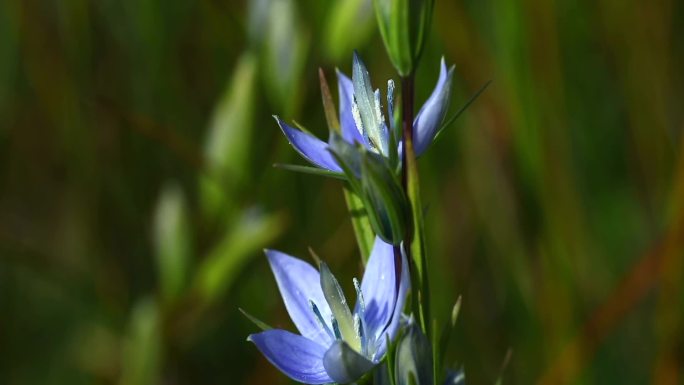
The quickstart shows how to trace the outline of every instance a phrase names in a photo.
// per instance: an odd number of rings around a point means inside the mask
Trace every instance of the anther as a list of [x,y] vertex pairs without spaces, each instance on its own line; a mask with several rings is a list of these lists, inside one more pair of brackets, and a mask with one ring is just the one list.
[[341,332],[340,333],[338,322],[335,318],[335,317],[331,315],[331,321],[335,339],[340,340],[342,339]]
[[321,313],[319,309],[315,303],[311,300],[309,300],[309,302],[312,312],[314,313],[319,324],[325,331],[328,335],[329,337],[334,339],[333,333],[325,322]]

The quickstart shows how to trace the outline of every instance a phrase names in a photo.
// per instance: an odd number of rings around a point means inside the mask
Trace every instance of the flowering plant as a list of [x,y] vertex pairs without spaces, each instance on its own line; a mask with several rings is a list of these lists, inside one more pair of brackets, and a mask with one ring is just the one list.
[[[338,70],[339,117],[336,111],[322,69],[320,74],[324,108],[330,133],[328,141],[322,141],[301,127],[292,127],[276,116],[277,123],[294,149],[314,166],[281,165],[292,170],[334,177],[342,180],[349,210],[364,215],[353,215],[352,220],[362,258],[366,264],[361,283],[354,279],[357,301],[353,308],[349,307],[340,285],[325,263],[317,259],[319,270],[308,263],[278,251],[267,250],[266,254],[288,313],[300,334],[272,328],[250,316],[263,330],[248,337],[275,367],[294,380],[309,384],[365,382],[371,380],[377,384],[397,385],[460,384],[465,380],[462,371],[450,371],[441,367],[444,345],[456,320],[460,303],[456,301],[450,322],[438,333],[431,312],[422,206],[415,158],[424,153],[439,134],[477,97],[484,87],[451,118],[446,119],[454,67],[448,68],[442,58],[438,79],[433,91],[415,116],[413,101],[414,77],[434,1],[376,0],[375,5],[381,32],[391,59],[401,78],[401,106],[395,103],[393,79],[387,82],[386,109],[382,107],[381,91],[372,87],[369,72],[358,54],[354,52],[351,79]],[[416,17],[409,17],[411,9],[420,9]],[[409,292],[411,307],[404,308]],[[406,45],[396,41],[402,38],[408,39]]]

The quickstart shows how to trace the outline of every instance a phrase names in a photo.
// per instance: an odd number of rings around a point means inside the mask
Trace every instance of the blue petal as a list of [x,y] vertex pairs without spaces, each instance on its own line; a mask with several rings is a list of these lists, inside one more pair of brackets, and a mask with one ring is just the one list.
[[336,382],[340,384],[346,384],[355,381],[373,368],[376,365],[354,350],[344,341],[338,340],[329,348],[325,354],[323,361],[324,366],[329,376]]
[[288,125],[275,115],[274,117],[290,143],[302,156],[315,165],[322,168],[335,172],[341,172],[341,169],[327,149],[328,144],[309,134],[296,129]]
[[414,123],[414,136],[413,138],[416,155],[420,155],[429,147],[438,131],[443,121],[447,111],[453,72],[453,65],[448,71],[444,60],[442,57],[439,79],[431,95],[416,116]]
[[380,360],[384,355],[387,348],[387,340],[386,336],[389,337],[389,340],[393,340],[396,336],[400,326],[401,318],[407,294],[410,287],[410,282],[409,267],[406,255],[403,251],[402,253],[401,264],[401,275],[399,287],[390,322],[389,323],[386,328],[380,335],[376,342],[376,350],[374,354],[374,360]]
[[[394,310],[397,291],[397,286],[393,246],[376,237],[364,274],[361,285],[361,290],[365,304],[365,322],[368,336],[373,339],[378,338],[389,322]],[[357,313],[359,306],[357,303]]]
[[332,339],[321,324],[311,308],[310,301],[314,302],[318,308],[324,320],[331,320],[331,312],[320,286],[320,276],[317,270],[309,264],[301,260],[275,250],[267,250],[265,251],[285,305],[290,317],[302,336],[327,346],[332,343]]
[[340,123],[342,135],[345,140],[350,143],[358,142],[368,148],[367,144],[355,122],[352,110],[354,90],[352,80],[344,74],[338,70],[337,72],[338,80],[339,103],[340,117]]
[[254,343],[264,356],[281,371],[293,380],[307,384],[325,384],[333,381],[327,373],[323,363],[323,359],[327,350],[325,347],[304,337],[282,330],[275,329],[248,336],[248,340]]

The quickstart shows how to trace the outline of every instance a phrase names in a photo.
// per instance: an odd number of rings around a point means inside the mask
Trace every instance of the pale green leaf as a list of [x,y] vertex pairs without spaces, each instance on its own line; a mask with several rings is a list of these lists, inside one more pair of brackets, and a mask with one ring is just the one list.
[[200,192],[202,208],[207,217],[215,217],[224,212],[226,208],[232,204],[233,192],[244,183],[249,169],[248,164],[250,157],[252,139],[257,67],[256,58],[250,54],[244,54],[238,61],[231,81],[216,105],[210,122],[205,143],[204,155],[205,159],[205,170],[200,182]]
[[180,295],[185,287],[192,257],[191,227],[188,222],[188,215],[183,193],[177,184],[169,184],[163,189],[157,205],[154,221],[154,241],[160,290],[165,301],[172,301]]
[[162,327],[160,323],[158,306],[153,299],[143,299],[136,304],[132,313],[126,337],[123,344],[120,385],[147,385],[159,382],[162,357]]

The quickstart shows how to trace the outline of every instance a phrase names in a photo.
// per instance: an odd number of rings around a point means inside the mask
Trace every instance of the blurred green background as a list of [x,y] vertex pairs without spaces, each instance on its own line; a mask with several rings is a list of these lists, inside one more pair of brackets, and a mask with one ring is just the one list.
[[[297,120],[321,137],[327,137],[316,72],[321,66],[334,83],[334,67],[350,72],[352,48],[358,49],[369,66],[376,87],[395,76],[385,54],[368,0],[199,0],[3,0],[0,5],[0,384],[288,384],[245,338],[257,329],[238,312],[239,307],[274,325],[292,329],[261,249],[270,246],[306,258],[310,246],[329,263],[351,293],[351,277],[360,275],[360,265],[339,182],[272,168],[274,162],[304,163],[288,145],[270,114]],[[464,296],[461,314],[448,359],[465,368],[469,384],[493,384],[509,356],[503,376],[505,384],[684,384],[684,46],[684,2],[673,0],[529,0],[523,1],[437,0],[433,29],[417,80],[418,104],[428,96],[436,80],[440,55],[456,65],[453,111],[489,79],[493,84],[420,161],[433,287],[438,314],[445,318],[457,295]]]

